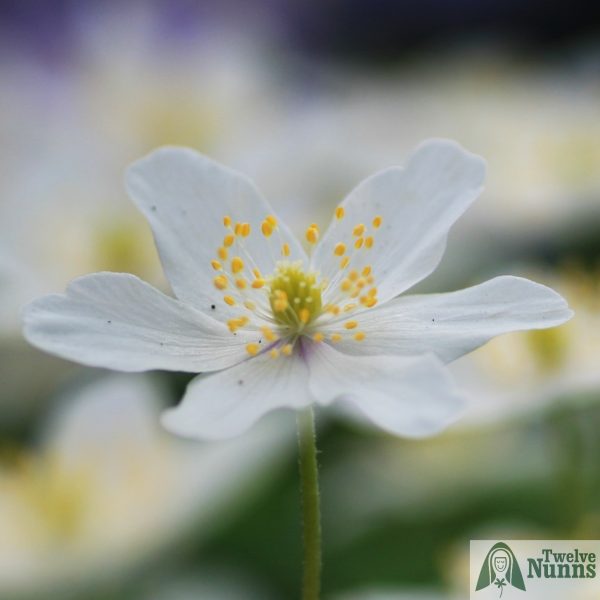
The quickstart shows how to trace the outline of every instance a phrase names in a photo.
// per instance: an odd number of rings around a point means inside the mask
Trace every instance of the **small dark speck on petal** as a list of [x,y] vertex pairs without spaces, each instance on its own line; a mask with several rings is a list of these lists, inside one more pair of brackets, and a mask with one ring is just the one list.
[[212,304],[211,307],[212,310],[215,310],[216,309],[216,305],[214,304]]
[[152,205],[151,208],[152,211],[156,212],[157,209],[156,205]]
[[262,339],[259,339],[258,342],[260,345],[262,343]]
[[243,380],[239,379],[241,380],[238,380],[238,385],[243,385],[244,381],[243,383]]
[[113,322],[111,320],[107,320],[107,323],[110,324]]
[[435,320],[436,319],[432,318],[432,322],[435,322]]

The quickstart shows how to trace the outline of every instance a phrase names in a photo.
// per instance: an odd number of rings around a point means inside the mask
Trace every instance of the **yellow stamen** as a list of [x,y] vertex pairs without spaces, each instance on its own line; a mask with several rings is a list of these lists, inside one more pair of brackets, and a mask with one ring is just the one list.
[[381,216],[377,216],[373,219],[372,223],[373,227],[377,229],[378,228],[381,226],[382,222],[382,218]]
[[284,243],[282,246],[281,250],[281,254],[285,257],[288,257],[290,254],[290,248],[288,243]]
[[240,289],[241,290],[246,288],[247,284],[246,280],[245,279],[241,277],[241,278],[236,279],[235,283],[239,290]]
[[277,340],[278,338],[271,328],[267,326],[262,326],[261,330],[266,340],[270,342]]
[[231,247],[234,242],[235,237],[231,234],[229,234],[224,237],[223,244],[226,248]]
[[262,278],[262,275],[259,269],[257,268],[255,268],[252,270],[253,274],[257,279]]
[[256,307],[255,303],[249,300],[248,300],[244,302],[244,306],[249,310],[253,311],[257,308]]
[[252,286],[254,289],[258,289],[262,288],[265,284],[265,280],[263,279],[257,279],[252,282]]
[[358,332],[354,334],[354,339],[359,342],[364,340],[366,336],[364,332]]
[[341,287],[342,291],[349,291],[352,287],[352,282],[348,279],[344,279],[346,280],[343,280],[340,287]]
[[312,226],[310,226],[306,231],[305,235],[308,242],[308,243],[312,244],[316,244],[318,240],[319,236],[319,234],[318,229]]
[[369,276],[371,273],[372,268],[368,265],[369,266],[365,266],[362,271],[362,275],[365,277]]
[[344,324],[344,326],[345,328],[351,330],[349,329],[354,329],[358,326],[358,322],[356,321],[349,321]]
[[336,244],[336,245],[334,249],[334,255],[341,256],[345,254],[346,248],[345,244],[341,243]]
[[335,211],[335,217],[339,220],[340,220],[344,217],[345,213],[345,211],[343,207],[342,206],[338,206]]
[[230,306],[234,306],[235,304],[235,299],[231,296],[224,296],[224,298],[223,298],[226,304],[227,304]]
[[305,324],[309,322],[311,317],[311,314],[308,308],[302,308],[299,312],[299,316],[301,321]]
[[357,270],[353,269],[349,274],[348,277],[350,281],[355,281],[359,278],[359,274]]
[[231,268],[233,273],[236,274],[243,270],[244,266],[244,262],[241,258],[236,256],[232,259],[231,264]]
[[355,249],[361,249],[364,243],[364,238],[360,237],[355,241],[354,245]]
[[215,287],[220,290],[223,290],[227,288],[227,279],[224,275],[220,275],[216,277],[215,277],[213,281]]
[[279,350],[276,348],[274,348],[269,351],[269,356],[274,359],[278,358],[280,353],[279,354]]
[[226,215],[223,219],[223,225],[227,228],[229,228],[230,227],[232,222],[231,217],[227,216]]
[[217,253],[220,259],[223,260],[227,260],[228,254],[228,252],[226,248],[224,247],[219,247]]
[[369,249],[372,248],[374,241],[373,237],[371,236],[370,236],[365,239],[365,247]]
[[247,237],[250,235],[251,229],[250,224],[248,223],[242,223],[241,232],[241,236],[243,237]]
[[270,223],[265,220],[265,221],[262,222],[261,227],[261,231],[264,237],[268,238],[272,235],[273,231],[273,229]]
[[220,262],[216,260],[212,260],[211,263],[212,268],[217,271],[222,270],[222,266]]
[[366,229],[365,225],[361,223],[355,226],[352,233],[355,237],[359,237],[362,236]]
[[342,340],[342,336],[340,334],[336,333],[335,333],[331,335],[331,341],[335,343],[337,343],[341,341]]
[[340,269],[345,269],[348,265],[350,261],[350,257],[346,256],[340,261]]
[[322,342],[325,338],[324,334],[320,332],[316,332],[313,336],[313,340],[316,342]]
[[357,305],[356,303],[351,303],[344,306],[344,312],[348,312],[355,309]]
[[281,349],[281,353],[286,356],[290,356],[291,355],[293,350],[293,346],[290,344],[285,344]]
[[273,229],[276,228],[278,223],[276,217],[272,215],[268,215],[265,219],[265,221],[269,223]]
[[246,345],[246,350],[251,356],[255,356],[259,351],[260,348],[258,344],[254,343],[250,343]]

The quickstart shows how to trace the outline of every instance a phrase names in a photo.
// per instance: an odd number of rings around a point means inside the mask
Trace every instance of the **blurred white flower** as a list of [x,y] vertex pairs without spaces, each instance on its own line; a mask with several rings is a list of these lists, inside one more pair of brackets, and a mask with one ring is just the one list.
[[458,417],[462,403],[451,386],[444,365],[506,331],[554,327],[573,315],[561,297],[548,288],[520,278],[500,277],[472,288],[448,294],[396,297],[435,270],[444,252],[449,229],[481,192],[485,169],[483,160],[449,141],[431,141],[421,145],[402,168],[390,168],[363,181],[337,208],[331,225],[321,240],[315,223],[306,229],[306,241],[314,248],[310,259],[248,179],[188,149],[160,149],[132,166],[128,175],[128,192],[152,225],[166,273],[179,301],[170,298],[131,275],[103,273],[80,278],[70,285],[65,295],[45,297],[31,304],[25,311],[25,335],[32,344],[63,357],[86,364],[127,371],[158,369],[220,373],[199,376],[191,383],[179,408],[166,412],[163,421],[170,430],[190,437],[219,438],[240,434],[267,412],[281,407],[299,409],[316,402],[326,406],[339,399],[349,401],[378,426],[397,435],[422,436],[436,432]]
[[574,406],[579,397],[583,402],[597,397],[596,392],[600,386],[600,373],[597,363],[600,346],[600,279],[597,272],[587,273],[580,268],[566,267],[555,273],[536,273],[536,277],[560,291],[578,315],[562,327],[540,331],[518,332],[496,339],[467,357],[462,358],[453,365],[453,370],[471,406],[461,424],[467,426],[522,416],[569,395],[569,402]]
[[462,53],[417,63],[416,68],[399,67],[386,69],[379,75],[354,69],[347,71],[326,70],[323,78],[331,84],[294,105],[295,115],[269,137],[261,136],[261,153],[251,146],[234,164],[253,176],[269,198],[288,198],[301,201],[284,208],[297,212],[303,206],[334,207],[342,191],[380,166],[393,164],[420,140],[430,137],[444,137],[458,140],[484,157],[492,164],[486,186],[486,202],[476,206],[466,220],[476,231],[482,227],[514,237],[543,231],[568,219],[591,213],[597,217],[600,205],[600,88],[597,79],[558,70],[550,71],[534,66],[518,69],[510,61],[485,53],[474,59]]
[[255,435],[242,437],[231,443],[204,445],[180,441],[161,431],[157,423],[165,398],[154,378],[139,376],[112,376],[91,384],[63,399],[62,407],[46,427],[38,448],[25,452],[5,452],[0,468],[0,594],[45,592],[66,586],[72,589],[98,578],[105,582],[124,573],[133,566],[151,558],[193,527],[206,534],[234,497],[259,474],[273,468],[284,453],[288,429],[269,425]]
[[[185,144],[226,159],[238,147],[266,132],[277,110],[276,71],[265,61],[260,40],[208,26],[192,41],[179,42],[160,31],[160,14],[146,4],[136,6],[82,10],[78,36],[69,59],[54,70],[39,66],[16,53],[0,63],[0,126],[3,173],[0,179],[0,235],[5,253],[32,273],[35,290],[16,279],[14,294],[27,301],[42,293],[62,290],[70,279],[88,272],[103,270],[131,272],[161,287],[164,283],[148,226],[127,200],[121,186],[124,167],[135,158],[162,144]],[[5,295],[0,300],[0,335],[15,335],[19,328],[19,306],[5,304]]]

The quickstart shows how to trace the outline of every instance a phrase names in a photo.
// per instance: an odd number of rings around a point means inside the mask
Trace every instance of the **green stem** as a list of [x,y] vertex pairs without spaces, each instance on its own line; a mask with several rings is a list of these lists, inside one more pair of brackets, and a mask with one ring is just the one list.
[[308,409],[298,413],[297,419],[299,448],[299,462],[302,496],[304,559],[303,590],[302,600],[319,600],[320,594],[321,560],[321,533],[317,454],[314,416],[312,409]]

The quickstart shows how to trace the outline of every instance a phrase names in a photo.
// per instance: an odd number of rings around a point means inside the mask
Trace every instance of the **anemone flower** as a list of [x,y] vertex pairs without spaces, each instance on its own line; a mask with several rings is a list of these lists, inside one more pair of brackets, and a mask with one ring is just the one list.
[[166,275],[177,300],[162,293],[130,274],[102,273],[77,278],[63,295],[50,295],[33,302],[25,310],[25,336],[39,348],[85,364],[126,371],[161,369],[202,373],[190,383],[182,403],[164,414],[163,425],[176,434],[198,438],[223,438],[240,434],[266,413],[283,407],[299,410],[300,464],[304,498],[305,552],[305,599],[319,597],[320,539],[313,404],[327,405],[338,399],[352,404],[376,425],[395,435],[417,437],[436,433],[458,417],[463,404],[443,365],[474,349],[496,335],[515,330],[547,328],[561,324],[572,315],[561,295],[546,287],[518,277],[499,277],[465,290],[423,296],[402,294],[435,270],[444,252],[449,229],[482,191],[486,163],[451,141],[433,140],[419,146],[403,168],[392,167],[371,176],[357,186],[335,210],[331,224],[323,236],[314,222],[305,231],[309,255],[247,178],[189,149],[161,148],[133,165],[126,176],[129,194],[150,223]]

